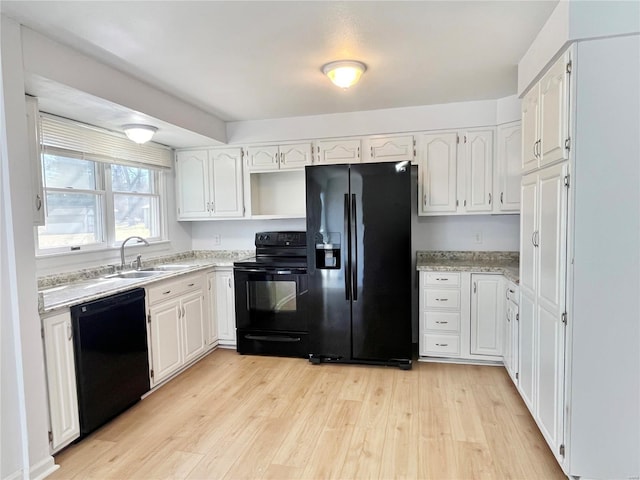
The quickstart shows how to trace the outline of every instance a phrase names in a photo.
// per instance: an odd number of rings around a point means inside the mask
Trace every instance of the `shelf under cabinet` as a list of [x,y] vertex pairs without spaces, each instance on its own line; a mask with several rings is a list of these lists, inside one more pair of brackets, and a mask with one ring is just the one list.
[[291,218],[304,218],[306,214],[305,183],[305,170],[295,170],[287,171],[280,170],[268,172],[250,172],[250,190],[251,218],[262,219]]

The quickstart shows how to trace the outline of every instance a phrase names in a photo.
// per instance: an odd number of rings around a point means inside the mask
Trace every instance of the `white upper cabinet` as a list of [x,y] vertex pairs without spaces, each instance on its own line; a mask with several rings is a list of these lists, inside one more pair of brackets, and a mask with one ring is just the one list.
[[494,200],[493,185],[494,143],[494,128],[455,132],[425,133],[418,139],[419,202],[418,215],[441,215],[487,213],[492,213]]
[[279,169],[279,150],[278,146],[250,146],[246,148],[246,158],[245,162],[247,170],[275,170]]
[[405,135],[403,136],[375,137],[368,139],[369,147],[369,157],[362,161],[373,162],[386,162],[409,161],[413,161],[415,157],[415,141],[413,135]]
[[287,169],[300,169],[307,165],[312,164],[312,147],[310,142],[293,144],[265,146],[251,146],[247,147],[245,165],[248,171],[265,171]]
[[569,104],[569,86],[568,77],[571,66],[569,52],[559,58],[536,85],[524,96],[522,104],[522,169],[524,173],[555,162],[568,159],[570,145],[568,116]]
[[522,140],[521,127],[520,122],[515,122],[510,124],[500,125],[497,129],[497,153],[495,175],[493,207],[494,213],[520,213],[520,199]]
[[196,220],[218,218],[235,218],[243,216],[242,167],[242,150],[237,148],[184,151],[176,151],[176,181],[178,216],[178,220]]
[[465,195],[463,199],[458,198],[458,204],[462,203],[463,211],[468,212],[491,212],[493,199],[493,129],[481,131],[475,131],[464,133],[463,155],[458,172],[464,171]]
[[26,107],[27,135],[29,152],[29,163],[31,178],[32,195],[31,200],[31,205],[33,216],[33,224],[37,226],[41,226],[45,224],[45,215],[42,173],[41,140],[39,112],[37,98],[25,95]]
[[360,151],[361,147],[361,139],[341,139],[339,140],[321,140],[316,142],[316,164],[323,164],[359,163],[361,159]]
[[210,184],[212,188],[210,195],[211,201],[211,215],[214,217],[243,217],[243,209],[242,172],[242,150],[239,148],[229,148],[227,149],[217,149],[209,151],[210,161]]
[[433,213],[456,213],[456,207],[457,136],[457,132],[442,132],[444,133],[425,134],[420,137],[420,154],[418,166],[419,176],[419,183],[418,187],[419,195],[419,214],[426,215]]

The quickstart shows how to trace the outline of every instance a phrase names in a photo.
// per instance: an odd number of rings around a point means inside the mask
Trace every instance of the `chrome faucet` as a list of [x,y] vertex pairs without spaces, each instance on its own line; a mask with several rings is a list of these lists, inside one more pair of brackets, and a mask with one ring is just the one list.
[[[127,238],[122,242],[120,249],[121,263],[121,270],[124,270],[125,266],[125,260],[124,249],[125,245],[129,240],[136,239],[138,240],[138,243],[143,242],[146,246],[150,246],[149,245],[148,241],[143,238],[139,236],[132,236]],[[138,264],[140,264],[139,262],[138,260]]]

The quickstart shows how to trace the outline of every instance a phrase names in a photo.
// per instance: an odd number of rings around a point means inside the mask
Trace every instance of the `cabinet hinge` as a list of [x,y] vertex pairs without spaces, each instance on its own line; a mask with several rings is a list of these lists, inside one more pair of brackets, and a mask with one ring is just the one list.
[[466,145],[467,141],[467,137],[468,136],[464,135],[464,142]]
[[458,144],[460,143],[460,139],[459,135],[456,135],[456,143]]
[[48,431],[48,439],[51,444],[53,441],[53,436],[52,431]]
[[147,316],[147,322],[150,323],[151,323],[151,316],[150,312]]
[[516,316],[516,321],[519,321],[519,313],[517,313]]
[[571,145],[571,139],[569,136],[565,141],[565,149],[568,151],[570,151]]
[[518,379],[519,379],[519,372],[516,372],[515,374],[515,378]]
[[569,61],[566,65],[566,73],[569,74],[572,72],[572,61]]
[[563,324],[567,325],[567,312],[563,312],[561,318]]
[[151,378],[154,378],[154,370],[152,369],[151,368],[150,373]]
[[44,338],[44,329],[45,328],[41,327],[41,338],[45,339]]
[[564,178],[564,186],[568,188],[570,185],[570,176],[568,173]]
[[564,457],[565,455],[565,445],[563,444],[562,443],[559,447],[559,454]]

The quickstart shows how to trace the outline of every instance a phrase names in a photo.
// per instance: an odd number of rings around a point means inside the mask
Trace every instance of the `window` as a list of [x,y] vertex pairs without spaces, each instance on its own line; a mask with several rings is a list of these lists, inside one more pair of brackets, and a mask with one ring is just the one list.
[[86,158],[81,152],[57,151],[62,149],[45,149],[43,156],[43,175],[45,195],[45,225],[37,228],[37,248],[39,254],[63,252],[101,248],[115,245],[132,235],[138,235],[152,241],[163,239],[162,216],[162,171],[154,168],[107,163]]

